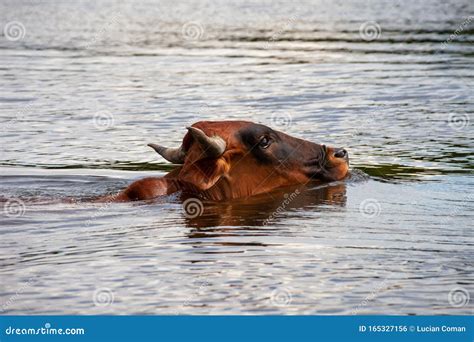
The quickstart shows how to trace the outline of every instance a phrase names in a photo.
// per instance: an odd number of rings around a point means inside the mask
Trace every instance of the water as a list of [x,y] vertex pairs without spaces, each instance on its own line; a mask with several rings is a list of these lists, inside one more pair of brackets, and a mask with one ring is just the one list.
[[[17,20],[25,28],[23,40],[11,41],[0,35],[1,202],[4,207],[0,229],[0,306],[5,314],[472,314],[473,280],[473,134],[473,64],[474,3],[467,1],[357,1],[277,2],[257,4],[210,1],[196,5],[171,2],[69,2],[3,1],[0,5],[0,27]],[[116,191],[146,175],[163,175],[172,168],[145,145],[150,141],[178,147],[187,125],[202,119],[248,119],[308,140],[347,148],[351,156],[352,178],[334,184],[287,189],[250,199],[223,203],[204,203],[202,216],[188,218],[178,198],[172,196],[150,203],[99,204],[64,201],[71,198],[81,200]],[[358,33],[361,24],[375,28],[375,37]],[[286,206],[284,201],[297,189],[301,193]],[[462,32],[450,37],[461,26]]]

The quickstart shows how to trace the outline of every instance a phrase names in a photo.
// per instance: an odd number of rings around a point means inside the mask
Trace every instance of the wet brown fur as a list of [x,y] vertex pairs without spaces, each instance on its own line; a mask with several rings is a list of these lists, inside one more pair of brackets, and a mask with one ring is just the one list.
[[[265,126],[246,121],[201,121],[192,125],[204,131],[208,136],[218,136],[226,141],[226,151],[218,158],[207,158],[202,146],[195,141],[189,132],[183,137],[183,146],[186,151],[184,163],[163,177],[150,177],[136,181],[118,194],[102,197],[98,201],[112,201],[119,202],[139,200],[147,200],[181,191],[191,195],[218,201],[229,199],[242,198],[269,192],[277,188],[315,181],[324,182],[343,179],[348,173],[348,157],[340,158],[335,156],[336,149],[293,137]],[[260,147],[262,137],[269,137],[272,142],[267,148]]]

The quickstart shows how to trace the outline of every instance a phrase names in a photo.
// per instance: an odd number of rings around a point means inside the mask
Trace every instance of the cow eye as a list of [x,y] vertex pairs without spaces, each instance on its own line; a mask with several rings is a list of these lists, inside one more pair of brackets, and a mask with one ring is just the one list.
[[268,148],[271,143],[271,139],[265,136],[261,138],[259,142],[259,146],[264,149]]

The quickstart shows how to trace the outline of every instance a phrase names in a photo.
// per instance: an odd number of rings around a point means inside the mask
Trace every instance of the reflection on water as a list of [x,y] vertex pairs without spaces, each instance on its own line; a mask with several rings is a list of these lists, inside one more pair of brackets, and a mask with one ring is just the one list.
[[266,194],[244,199],[217,203],[210,202],[208,203],[204,202],[202,208],[197,209],[199,214],[195,217],[194,212],[189,212],[191,208],[186,211],[186,206],[184,206],[184,216],[189,220],[186,220],[187,225],[199,228],[217,226],[259,226],[273,224],[279,221],[279,218],[286,216],[288,211],[303,210],[314,210],[320,205],[338,205],[343,206],[345,203],[345,183],[331,185],[324,185],[314,188],[308,188],[308,186],[303,186],[292,188],[285,188]]
[[[111,313],[176,314],[472,314],[472,302],[452,306],[450,292],[461,287],[473,296],[472,279],[473,163],[472,100],[474,11],[471,1],[322,1],[292,3],[203,2],[200,6],[169,1],[124,3],[4,1],[0,3],[0,94],[0,201],[4,208],[0,225],[0,309],[11,314]],[[199,120],[245,119],[255,121],[311,141],[345,147],[351,155],[352,177],[344,182],[283,189],[261,196],[222,203],[197,202],[197,215],[188,212],[179,194],[144,203],[96,204],[86,199],[117,191],[138,178],[163,175],[173,169],[146,146],[150,141],[178,147],[188,125]],[[25,27],[24,37],[18,40],[7,39],[3,26],[14,19]],[[94,303],[96,291],[113,292],[113,303]],[[376,31],[363,31],[369,25]]]

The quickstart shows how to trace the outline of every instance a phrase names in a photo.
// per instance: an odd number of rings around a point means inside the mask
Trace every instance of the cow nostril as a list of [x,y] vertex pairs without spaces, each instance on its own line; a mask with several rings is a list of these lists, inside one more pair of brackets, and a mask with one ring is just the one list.
[[339,158],[346,158],[347,156],[347,151],[344,149],[337,149],[334,154],[334,157]]

